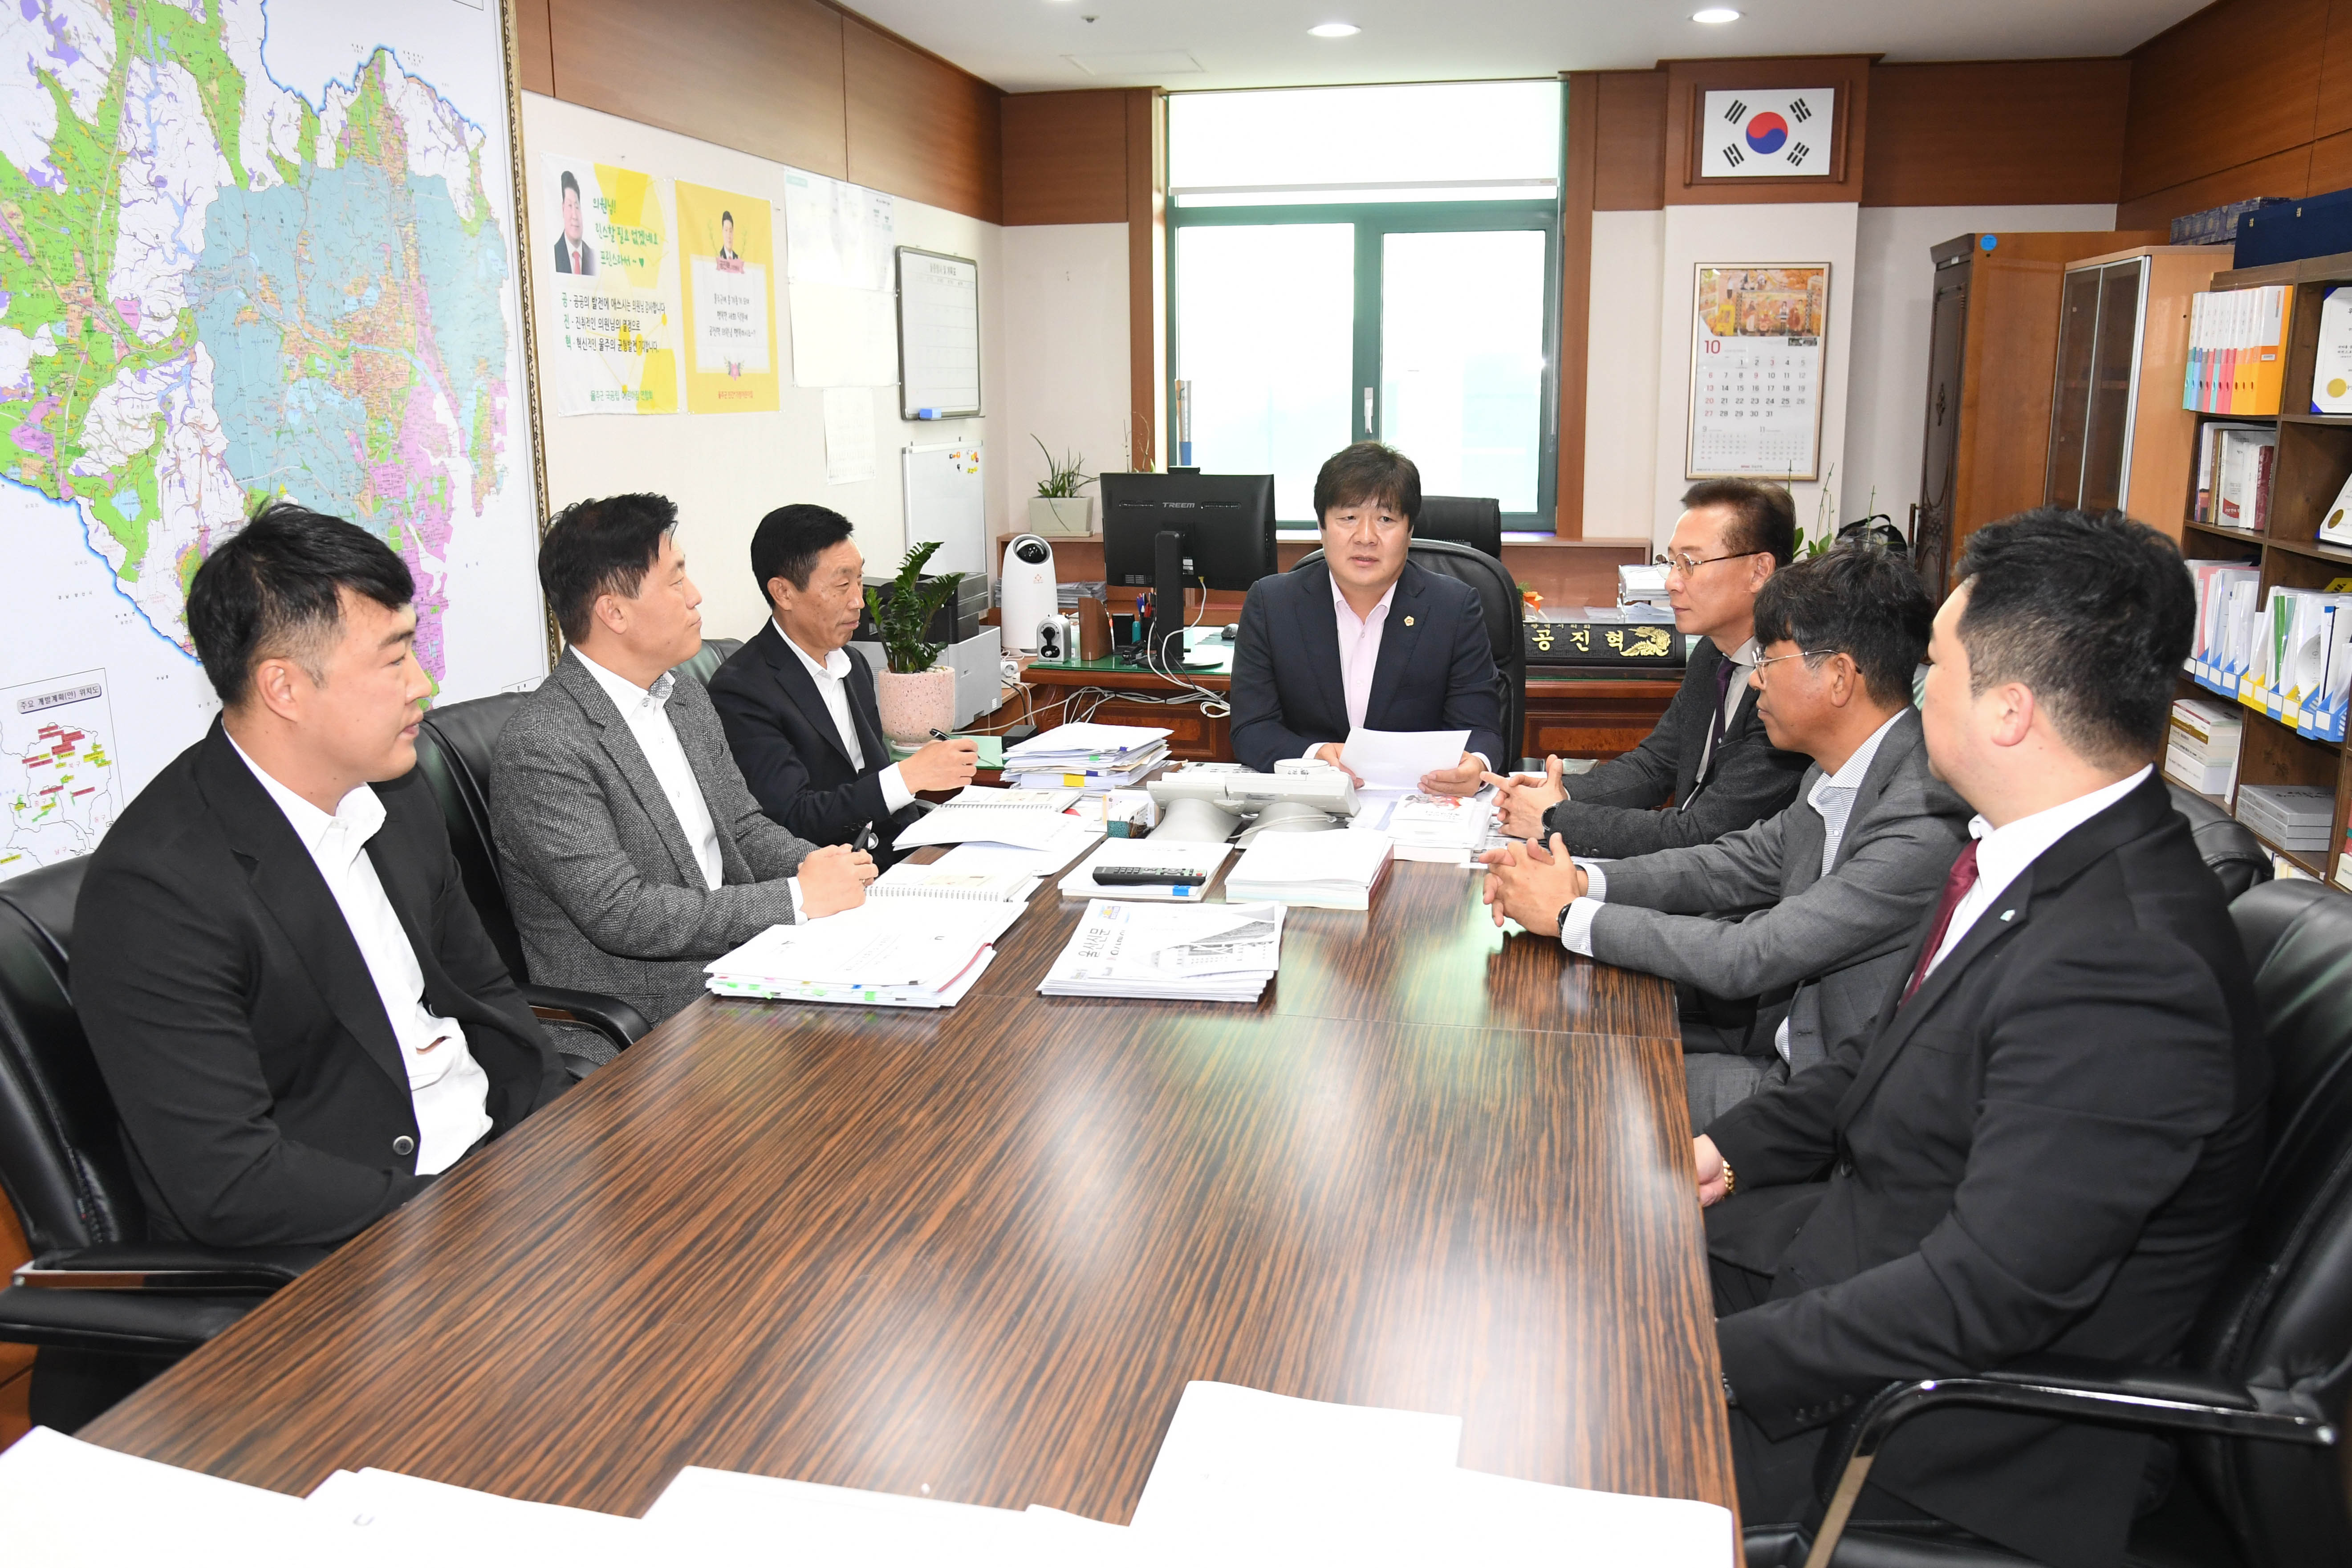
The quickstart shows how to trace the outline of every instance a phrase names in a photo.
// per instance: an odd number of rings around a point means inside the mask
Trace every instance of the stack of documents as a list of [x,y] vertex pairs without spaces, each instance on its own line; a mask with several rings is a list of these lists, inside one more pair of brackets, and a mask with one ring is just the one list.
[[1391,839],[1394,858],[1468,867],[1479,852],[1500,844],[1493,786],[1489,785],[1474,796],[1460,797],[1409,792],[1360,791],[1359,813],[1348,825],[1356,832],[1383,832]]
[[869,900],[936,899],[967,902],[1006,902],[1025,904],[1040,886],[1043,874],[1034,864],[1039,852],[1016,846],[967,843],[924,865],[904,859],[884,873],[866,889]]
[[2182,698],[2174,701],[2169,720],[2164,773],[2170,779],[2208,795],[2228,797],[2234,784],[2242,738],[2243,721],[2217,704]]
[[[1106,898],[1201,902],[1232,849],[1226,844],[1144,839],[1108,838],[1087,860],[1061,879],[1058,890],[1066,897],[1085,899]],[[1160,880],[1142,882],[1120,881],[1106,887],[1095,879],[1097,868],[1108,870],[1165,870],[1180,876],[1197,875],[1204,879],[1199,882]]]
[[772,926],[740,947],[706,965],[707,989],[723,996],[933,1008],[955,1005],[969,992],[993,956],[993,942],[1025,909],[1024,903],[901,899],[879,900],[800,924]]
[[[945,805],[924,816],[897,836],[896,846],[901,852],[926,846],[949,844],[1016,847],[1030,853],[1021,861],[1037,877],[1059,872],[1105,835],[1106,825],[1100,809],[1071,811],[1083,798],[1077,788],[1012,789],[971,785]],[[1000,858],[1000,867],[1015,863]]]
[[2333,789],[2316,785],[2247,784],[2238,790],[2235,813],[2240,821],[2276,847],[2292,851],[2324,855],[2332,840],[2335,799]]
[[1227,877],[1225,894],[1229,900],[1263,900],[1297,906],[1361,910],[1369,908],[1371,889],[1384,877],[1392,858],[1392,842],[1387,834],[1376,831],[1334,830],[1319,832],[1260,833]]
[[0,1456],[0,1507],[14,1560],[67,1566],[156,1560],[204,1568],[562,1562],[573,1568],[640,1568],[644,1563],[908,1565],[1003,1564],[1008,1568],[1272,1567],[1299,1563],[1564,1564],[1576,1568],[1720,1568],[1738,1560],[1729,1511],[1709,1504],[1549,1486],[1458,1468],[1459,1417],[1322,1403],[1195,1381],[1181,1394],[1129,1527],[1036,1505],[1019,1510],[687,1467],[639,1520],[508,1498],[374,1469],[335,1472],[306,1500],[121,1454],[37,1427]]
[[1088,723],[1063,724],[1005,750],[1004,773],[1009,782],[1025,787],[1058,785],[1098,795],[1134,784],[1166,761],[1168,729]]
[[1275,904],[1222,904],[1199,907],[1095,900],[1038,989],[1045,995],[1256,1002],[1278,968],[1283,908]]

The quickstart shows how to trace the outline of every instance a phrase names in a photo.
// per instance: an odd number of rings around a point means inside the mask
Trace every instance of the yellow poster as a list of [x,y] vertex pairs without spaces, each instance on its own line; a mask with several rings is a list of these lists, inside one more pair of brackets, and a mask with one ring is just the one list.
[[678,412],[677,350],[680,319],[677,256],[668,240],[655,178],[624,166],[556,155],[541,155],[535,209],[554,219],[534,232],[554,234],[543,247],[543,278],[555,316],[553,341],[542,344],[542,364],[558,414],[667,414]]
[[679,250],[684,259],[688,354],[686,367],[687,405],[691,413],[773,411],[780,408],[775,323],[772,281],[775,259],[771,206],[767,201],[677,181],[675,184]]

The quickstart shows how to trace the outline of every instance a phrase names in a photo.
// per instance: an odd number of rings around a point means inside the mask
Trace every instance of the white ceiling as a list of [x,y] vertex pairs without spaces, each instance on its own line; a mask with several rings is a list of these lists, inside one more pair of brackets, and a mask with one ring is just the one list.
[[[1706,0],[850,0],[854,9],[1010,91],[1160,84],[1173,89],[1549,76],[1563,69],[1643,68],[1664,58],[1881,52],[1890,60],[2017,58],[2120,55],[2200,7],[2204,0],[1730,0],[1745,16],[1728,26],[1699,26],[1688,18]],[[1308,37],[1308,26],[1336,20],[1358,24],[1360,35],[1334,41]]]

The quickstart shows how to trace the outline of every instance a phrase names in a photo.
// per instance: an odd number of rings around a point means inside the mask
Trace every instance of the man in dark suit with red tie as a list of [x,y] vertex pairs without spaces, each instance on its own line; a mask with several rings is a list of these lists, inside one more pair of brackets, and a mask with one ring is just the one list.
[[[1874,1022],[1815,1067],[1724,1113],[1696,1141],[1742,1514],[1749,1524],[1818,1520],[1814,1467],[1827,1425],[1887,1382],[1990,1370],[2041,1352],[2157,1364],[2175,1354],[2238,1237],[2260,1167],[2269,1076],[2246,958],[2216,883],[2153,770],[2194,610],[2176,547],[2128,519],[2044,510],[1978,532],[1935,626],[1923,719],[1931,767],[1977,811],[1972,835]],[[2104,1568],[2117,1562],[2155,1445],[2131,1431],[1956,1409],[1916,1419],[1876,1460],[1855,1518],[1936,1518],[2057,1568]]]

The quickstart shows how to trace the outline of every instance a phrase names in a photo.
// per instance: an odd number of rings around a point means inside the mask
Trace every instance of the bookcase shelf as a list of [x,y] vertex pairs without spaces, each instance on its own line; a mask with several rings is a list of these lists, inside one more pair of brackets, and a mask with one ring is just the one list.
[[[2180,534],[2184,554],[2193,559],[2253,561],[2260,568],[2262,588],[2320,589],[2339,576],[2352,577],[2352,549],[2321,542],[2317,537],[2320,516],[2352,474],[2352,416],[2308,413],[2322,300],[2332,287],[2352,285],[2352,253],[2215,274],[2210,286],[2214,291],[2285,284],[2296,290],[2282,379],[2282,411],[2274,416],[2200,416],[2203,419],[2277,424],[2280,437],[2273,466],[2268,529],[2261,534],[2193,521],[2194,498]],[[2244,724],[2237,784],[2319,785],[2336,791],[2336,816],[2328,850],[2323,853],[2285,850],[2258,832],[2254,837],[2283,861],[2326,880],[2340,857],[2352,795],[2352,748],[2298,734],[2292,726],[2182,677],[2179,695],[2228,704]],[[2235,814],[2235,789],[2230,799],[2215,801]]]

